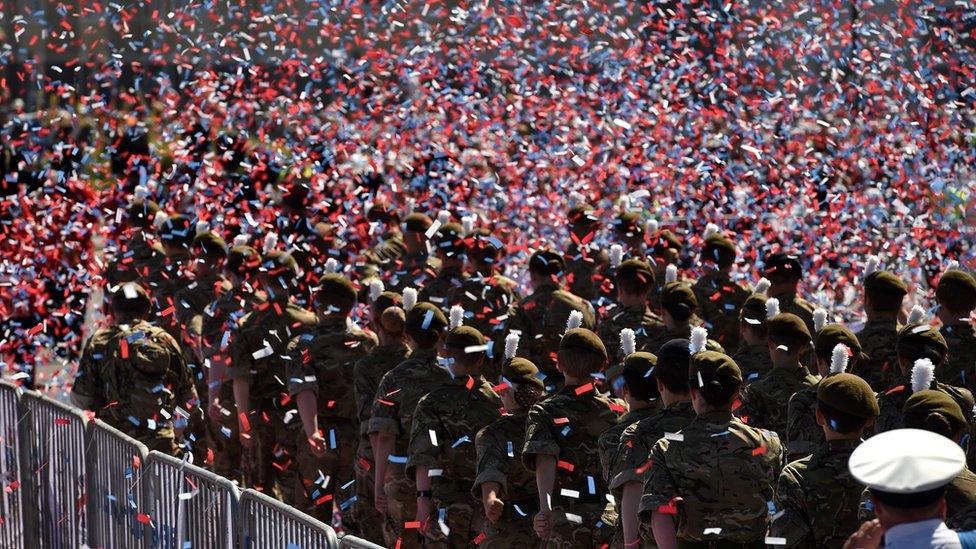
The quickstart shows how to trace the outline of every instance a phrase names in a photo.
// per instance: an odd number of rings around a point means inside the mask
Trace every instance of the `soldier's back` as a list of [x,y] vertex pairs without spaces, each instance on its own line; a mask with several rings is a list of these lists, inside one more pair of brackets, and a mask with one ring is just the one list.
[[940,330],[948,347],[948,353],[946,361],[936,369],[936,378],[946,383],[966,388],[972,391],[976,390],[976,331],[972,324],[956,324],[952,325],[944,325]]
[[[635,308],[624,308],[615,304],[608,308],[608,317],[599,324],[598,333],[610,356],[610,364],[615,364],[623,360],[619,336],[621,330],[628,328],[634,330],[636,349],[645,349],[647,344],[664,332],[665,328],[659,317],[651,311],[649,307]],[[648,352],[656,353],[657,349]]]
[[803,457],[809,456],[818,448],[825,443],[824,432],[816,420],[817,394],[817,384],[802,388],[789,399],[788,408],[786,437],[787,451],[791,461]]
[[748,385],[755,382],[765,376],[772,368],[772,363],[767,344],[742,344],[732,358],[740,368],[742,372],[744,384]]
[[727,349],[736,349],[739,345],[739,311],[751,293],[727,276],[716,273],[709,273],[698,279],[692,287],[698,302],[698,313],[709,332],[710,336]]
[[787,440],[787,417],[788,409],[785,405],[794,394],[806,387],[816,384],[818,377],[809,374],[802,366],[787,368],[774,368],[763,378],[744,388],[742,392],[742,405],[737,411],[738,416],[751,426],[775,431],[783,440]]
[[862,346],[863,355],[850,372],[866,380],[875,392],[882,392],[893,386],[901,376],[897,359],[896,347],[897,337],[897,324],[893,321],[887,322],[876,321],[866,323],[863,329],[855,335]]

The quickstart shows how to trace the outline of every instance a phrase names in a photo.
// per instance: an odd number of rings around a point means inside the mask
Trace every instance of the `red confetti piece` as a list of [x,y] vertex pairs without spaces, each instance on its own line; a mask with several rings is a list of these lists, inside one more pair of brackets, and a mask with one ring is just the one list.
[[580,386],[575,389],[575,395],[579,396],[594,390],[594,386],[592,382],[585,384]]
[[558,461],[557,462],[557,467],[561,469],[563,469],[569,472],[571,472],[575,469],[575,465],[569,462],[561,460],[560,460]]

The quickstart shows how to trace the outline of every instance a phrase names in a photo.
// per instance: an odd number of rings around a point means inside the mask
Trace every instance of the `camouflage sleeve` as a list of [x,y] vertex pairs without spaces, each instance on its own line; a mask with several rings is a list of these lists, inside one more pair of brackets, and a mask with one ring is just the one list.
[[398,413],[399,409],[396,382],[391,375],[394,372],[388,372],[382,379],[372,404],[371,413],[368,428],[368,433],[383,431],[399,435],[401,430]]
[[621,436],[617,449],[611,458],[609,485],[612,490],[619,490],[629,482],[640,482],[642,486],[646,480],[649,466],[649,452],[645,441],[639,435],[635,424],[627,428]]
[[226,373],[227,378],[232,380],[236,379],[245,381],[251,383],[253,375],[252,371],[254,359],[249,326],[249,317],[245,317],[242,322],[234,331],[232,335],[229,353],[231,360]]
[[189,410],[200,404],[192,378],[192,374],[183,354],[179,351],[179,347],[174,339],[168,334],[161,331],[161,336],[169,340],[171,351],[171,371],[175,374],[174,393],[176,400],[176,404]]
[[[495,482],[501,486],[501,496],[507,492],[507,469],[504,451],[501,446],[502,442],[495,437],[490,425],[479,431],[476,437],[477,467],[477,475],[472,488],[472,495],[479,499],[481,498],[480,487],[484,482]],[[505,445],[510,445],[512,441],[507,441]]]
[[560,455],[560,448],[554,433],[554,422],[548,412],[539,403],[532,406],[529,411],[526,424],[526,438],[522,453],[522,460],[527,470],[535,470],[535,458],[537,454],[554,456],[557,460]]
[[816,403],[810,399],[807,391],[800,391],[791,396],[789,400],[787,418],[787,450],[790,455],[797,456],[804,456],[812,454],[816,447],[815,439],[812,430],[820,428],[816,421],[815,411],[812,405]]
[[105,358],[97,355],[99,351],[93,344],[93,340],[89,339],[83,350],[71,393],[71,401],[80,408],[91,410],[100,410],[105,404],[105,398],[101,391],[104,385],[97,375],[98,368],[96,362]]
[[743,388],[741,392],[741,406],[735,410],[735,414],[742,422],[755,427],[763,427],[762,399],[756,391],[750,385]]
[[785,538],[787,547],[812,546],[812,530],[809,520],[810,509],[807,504],[797,471],[789,465],[779,476],[774,499],[776,509],[771,526],[771,536]]
[[609,430],[601,434],[598,439],[598,448],[602,474],[605,481],[609,481],[613,457],[617,450],[619,444],[620,436],[618,429],[611,427]]
[[360,434],[363,435],[369,433],[368,426],[373,400],[375,393],[372,389],[371,379],[367,374],[366,370],[367,366],[364,358],[355,363],[353,369],[353,389],[356,408],[356,416],[360,426]]
[[868,489],[865,489],[862,493],[858,509],[858,522],[861,523],[872,520],[877,517],[876,516],[873,503],[870,498],[870,493]]
[[288,358],[286,365],[287,384],[289,395],[293,396],[306,390],[311,390],[318,398],[318,382],[314,365],[310,355],[309,343],[313,338],[309,333],[294,337],[289,343],[286,352]]
[[667,507],[676,497],[680,496],[676,482],[668,468],[666,455],[669,444],[668,439],[662,439],[656,442],[651,452],[650,460],[643,492],[637,512],[644,522],[649,521],[651,513]]
[[415,467],[420,466],[435,467],[438,463],[438,459],[440,452],[440,445],[446,441],[450,435],[442,429],[437,408],[439,402],[435,395],[428,394],[420,400],[415,410],[411,428],[409,443],[409,454],[405,471],[408,478],[412,478]]

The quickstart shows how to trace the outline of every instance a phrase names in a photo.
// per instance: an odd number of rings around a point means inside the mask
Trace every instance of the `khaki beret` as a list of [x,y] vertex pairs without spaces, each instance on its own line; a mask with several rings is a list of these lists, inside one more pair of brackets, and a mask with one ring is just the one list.
[[598,336],[593,332],[584,328],[576,328],[568,331],[561,339],[559,346],[560,351],[569,349],[579,351],[589,352],[599,356],[606,360],[609,358],[605,346]]
[[255,273],[261,263],[261,256],[255,248],[248,246],[235,246],[229,250],[225,266],[226,269],[243,277],[246,277]]
[[723,235],[719,234],[715,234],[707,237],[703,250],[703,258],[712,261],[722,267],[730,265],[735,262],[736,254],[736,248],[734,243]]
[[404,222],[405,231],[416,232],[426,232],[433,222],[429,217],[421,213],[414,212],[407,216]]
[[645,261],[634,259],[629,259],[622,262],[617,268],[614,275],[617,282],[626,281],[633,285],[638,285],[648,287],[652,287],[655,281],[655,276],[653,271]]
[[696,308],[698,304],[697,299],[692,289],[687,283],[676,281],[666,284],[662,290],[661,299],[662,306],[667,307],[671,305],[684,304],[691,308]]
[[875,393],[867,382],[860,377],[849,373],[839,373],[826,376],[817,386],[817,400],[833,409],[854,417],[866,419],[876,417],[880,414],[879,405]]
[[752,326],[765,326],[767,321],[767,307],[766,303],[769,298],[764,294],[754,293],[747,298],[740,311],[740,317],[748,324]]
[[139,284],[134,282],[127,282],[117,287],[111,294],[111,308],[116,311],[127,313],[140,313],[149,309],[151,305],[151,300],[149,295],[145,288]]
[[319,307],[334,308],[344,311],[351,309],[356,302],[357,296],[356,290],[351,281],[342,275],[335,273],[331,273],[323,276],[319,281],[318,288],[316,292],[316,301]]
[[[460,326],[449,331],[445,339],[445,346],[459,350],[463,350],[469,347],[483,346],[486,344],[486,340],[479,330],[469,326]],[[482,349],[481,354],[487,351]]]
[[406,313],[406,323],[405,327],[408,332],[419,332],[424,331],[439,332],[448,327],[448,321],[444,314],[439,308],[428,302],[422,302],[417,304]]
[[838,344],[843,344],[849,348],[854,358],[855,358],[861,353],[862,349],[860,342],[854,333],[844,326],[839,324],[828,324],[816,334],[814,345],[816,354],[823,359],[830,362],[834,347]]
[[700,383],[705,383],[712,380],[727,380],[741,383],[742,379],[741,370],[733,359],[721,352],[707,350],[692,354],[689,363],[689,381],[692,387],[701,387]]
[[966,428],[968,424],[965,416],[959,404],[947,393],[937,390],[926,389],[912,394],[905,403],[903,410],[903,421],[904,427],[909,428],[927,429],[927,420],[931,414],[937,414],[943,417],[949,424],[953,432]]
[[438,230],[434,238],[434,248],[449,257],[453,257],[463,254],[466,249],[465,238],[463,228],[458,223],[444,223]]
[[888,271],[875,271],[867,276],[864,281],[865,291],[872,295],[879,294],[898,296],[903,296],[907,294],[908,290],[907,285],[896,275]]
[[373,311],[382,314],[383,311],[390,307],[399,306],[402,304],[402,298],[400,294],[388,290],[383,292],[372,302],[371,307]]
[[596,217],[594,208],[588,204],[584,205],[575,206],[568,211],[568,221],[572,224],[587,225],[596,223],[600,220]]
[[941,304],[951,303],[951,310],[970,311],[976,307],[976,279],[970,274],[960,270],[955,269],[944,272],[936,289],[936,297]]
[[260,271],[270,277],[281,277],[287,282],[292,282],[297,277],[298,273],[297,263],[291,255],[282,251],[274,250],[264,255],[261,260]]
[[643,235],[644,229],[640,222],[640,213],[635,211],[626,211],[618,215],[613,224],[615,230],[620,233],[636,235]]
[[227,253],[226,247],[226,243],[219,235],[212,231],[205,231],[195,236],[192,243],[192,246],[195,252],[206,257],[226,257]]
[[899,356],[913,361],[919,358],[930,358],[937,364],[941,362],[948,352],[948,347],[944,338],[938,329],[927,324],[912,323],[906,325],[899,330],[896,342],[897,352]]
[[665,229],[660,231],[651,242],[650,249],[654,255],[661,255],[668,250],[673,250],[679,252],[684,248],[681,242],[674,233],[669,230]]
[[767,321],[768,336],[775,341],[786,344],[789,347],[808,344],[812,339],[809,331],[804,321],[799,317],[791,313],[780,313]]
[[159,236],[163,241],[172,246],[188,248],[192,242],[195,236],[194,232],[195,228],[188,217],[181,215],[173,215],[164,222],[159,230]]
[[134,226],[142,228],[146,228],[150,226],[156,214],[159,210],[158,204],[151,200],[139,200],[131,203],[128,208],[127,214],[129,223]]
[[548,249],[542,249],[534,252],[530,258],[529,263],[530,270],[536,272],[549,276],[554,275],[560,275],[563,271],[565,267],[564,259],[560,254]]
[[783,252],[779,252],[771,255],[764,263],[763,275],[771,281],[779,281],[802,278],[802,267],[797,257]]
[[513,384],[518,385],[526,384],[534,386],[541,390],[545,388],[544,384],[539,377],[539,370],[530,360],[520,357],[514,357],[506,360],[502,365],[501,370],[501,377]]

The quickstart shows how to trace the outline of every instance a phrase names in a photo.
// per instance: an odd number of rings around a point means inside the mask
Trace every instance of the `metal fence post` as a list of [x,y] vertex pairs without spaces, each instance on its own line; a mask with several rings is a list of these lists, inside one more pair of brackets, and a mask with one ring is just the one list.
[[107,549],[140,549],[151,533],[145,521],[143,473],[149,451],[144,444],[122,433],[100,420],[89,424],[87,449],[89,546]]
[[364,539],[349,535],[339,538],[339,545],[340,549],[345,549],[349,548],[356,549],[384,549],[383,547]]
[[329,526],[291,507],[255,490],[247,489],[241,495],[240,529],[241,533],[241,549],[262,549],[268,547],[279,547],[309,549],[333,549],[339,546],[334,530]]
[[19,404],[21,390],[15,386],[5,382],[0,382],[0,547],[25,547],[26,543],[23,519],[23,507],[22,496],[25,490],[21,479],[20,456],[22,446],[18,432],[22,416],[22,410]]

